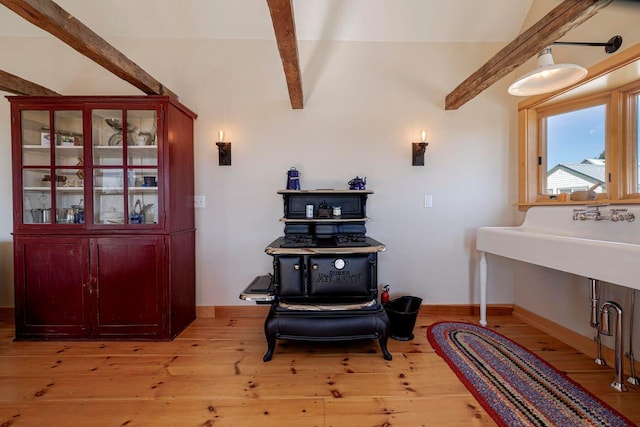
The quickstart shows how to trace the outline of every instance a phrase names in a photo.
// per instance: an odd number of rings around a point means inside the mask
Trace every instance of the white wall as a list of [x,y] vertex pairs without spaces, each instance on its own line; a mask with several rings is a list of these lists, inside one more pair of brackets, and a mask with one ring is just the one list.
[[[510,79],[504,79],[457,111],[444,111],[444,96],[500,48],[499,44],[448,44],[333,42],[301,42],[299,47],[305,100],[304,110],[291,110],[282,68],[274,41],[158,40],[119,40],[111,41],[179,96],[182,102],[199,114],[195,130],[196,170],[196,194],[206,196],[207,207],[196,211],[197,237],[197,305],[246,305],[237,296],[255,275],[271,271],[271,258],[262,252],[267,244],[282,233],[282,199],[275,193],[286,185],[286,172],[292,165],[300,169],[302,188],[347,188],[347,181],[357,175],[367,177],[368,188],[375,191],[368,201],[369,234],[388,246],[379,259],[379,283],[390,283],[392,295],[410,294],[422,297],[425,304],[466,304],[479,301],[474,229],[482,225],[513,225],[516,188],[515,100],[505,93]],[[11,59],[13,66],[7,70],[66,94],[135,94],[139,93],[55,40],[34,38],[0,39],[3,57]],[[0,102],[0,160],[7,167],[0,170],[0,241],[10,242],[9,103]],[[217,130],[223,129],[233,145],[233,166],[218,167],[215,143]],[[423,128],[429,133],[425,167],[411,167],[411,141],[417,141]],[[490,288],[489,303],[512,303],[512,280],[504,280]],[[8,266],[2,263],[0,306],[12,306]],[[434,208],[423,209],[423,195],[432,194]],[[10,259],[9,246],[4,245],[0,259]],[[508,263],[498,275],[511,278]],[[53,69],[42,67],[43,61],[56,65]]]

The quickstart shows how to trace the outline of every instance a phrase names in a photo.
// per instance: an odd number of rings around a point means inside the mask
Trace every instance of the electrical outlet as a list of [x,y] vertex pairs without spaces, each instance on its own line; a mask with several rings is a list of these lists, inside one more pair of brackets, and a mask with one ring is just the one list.
[[198,195],[193,197],[193,204],[194,208],[205,208],[206,204],[205,196],[201,195]]
[[425,195],[424,198],[424,208],[432,208],[433,206],[433,199],[431,195]]

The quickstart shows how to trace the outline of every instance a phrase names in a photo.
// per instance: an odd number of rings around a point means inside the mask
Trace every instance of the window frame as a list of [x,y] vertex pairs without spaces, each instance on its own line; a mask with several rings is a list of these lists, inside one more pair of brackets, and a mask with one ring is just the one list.
[[616,159],[610,159],[609,155],[613,141],[610,140],[610,128],[609,121],[612,112],[611,97],[607,94],[598,94],[596,95],[560,103],[554,104],[537,109],[537,169],[537,196],[536,201],[549,201],[556,200],[557,195],[547,193],[548,184],[546,179],[548,172],[547,167],[546,118],[601,105],[605,106],[605,156],[606,160],[605,165],[605,173],[606,191],[597,194],[597,199],[608,199],[610,190],[611,179],[606,179],[612,176],[609,163],[616,164]]
[[623,152],[623,163],[625,167],[623,170],[623,181],[627,190],[624,196],[626,200],[631,200],[638,199],[640,204],[640,167],[637,165],[640,160],[640,142],[639,138],[640,130],[639,114],[640,106],[640,81],[631,84],[623,88],[623,97],[626,101],[623,105],[624,127],[623,138],[627,143]]

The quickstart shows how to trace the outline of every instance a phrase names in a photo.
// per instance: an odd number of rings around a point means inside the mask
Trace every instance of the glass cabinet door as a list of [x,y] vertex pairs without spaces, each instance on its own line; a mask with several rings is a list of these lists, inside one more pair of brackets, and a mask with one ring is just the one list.
[[55,136],[55,143],[52,147],[54,152],[54,173],[52,180],[55,196],[55,222],[59,224],[84,224],[84,175],[83,122],[82,111],[70,111],[58,110],[53,112]]
[[134,128],[134,135],[127,139],[127,163],[128,203],[130,210],[130,223],[150,224],[157,223],[158,219],[157,213],[158,201],[158,160],[157,137],[157,110],[127,110],[127,122]]
[[84,198],[82,177],[83,171],[83,129],[82,111],[74,110],[23,110],[21,114],[22,158],[22,188],[23,202],[22,223],[27,224],[79,224],[75,215]]
[[92,175],[93,189],[93,223],[98,224],[157,224],[158,185],[157,110],[126,110],[94,109],[91,116],[93,161]]

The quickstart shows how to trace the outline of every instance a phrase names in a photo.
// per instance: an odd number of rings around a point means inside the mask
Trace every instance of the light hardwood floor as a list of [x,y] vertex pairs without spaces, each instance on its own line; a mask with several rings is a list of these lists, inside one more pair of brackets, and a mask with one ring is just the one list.
[[[261,318],[199,318],[173,342],[13,342],[13,321],[0,320],[0,426],[377,426],[490,426],[495,424],[439,356],[435,354],[426,338],[426,326],[438,320],[477,321],[475,316],[427,316],[418,318],[413,342],[390,341],[389,347],[394,357],[392,361],[384,361],[376,341],[363,341],[336,345],[279,341],[272,362],[262,363],[262,356],[266,348]],[[555,339],[511,316],[490,316],[488,325],[538,354],[635,422],[640,422],[640,388],[631,386],[628,393],[619,393],[608,387],[613,375],[612,369],[596,366],[591,359]]]

